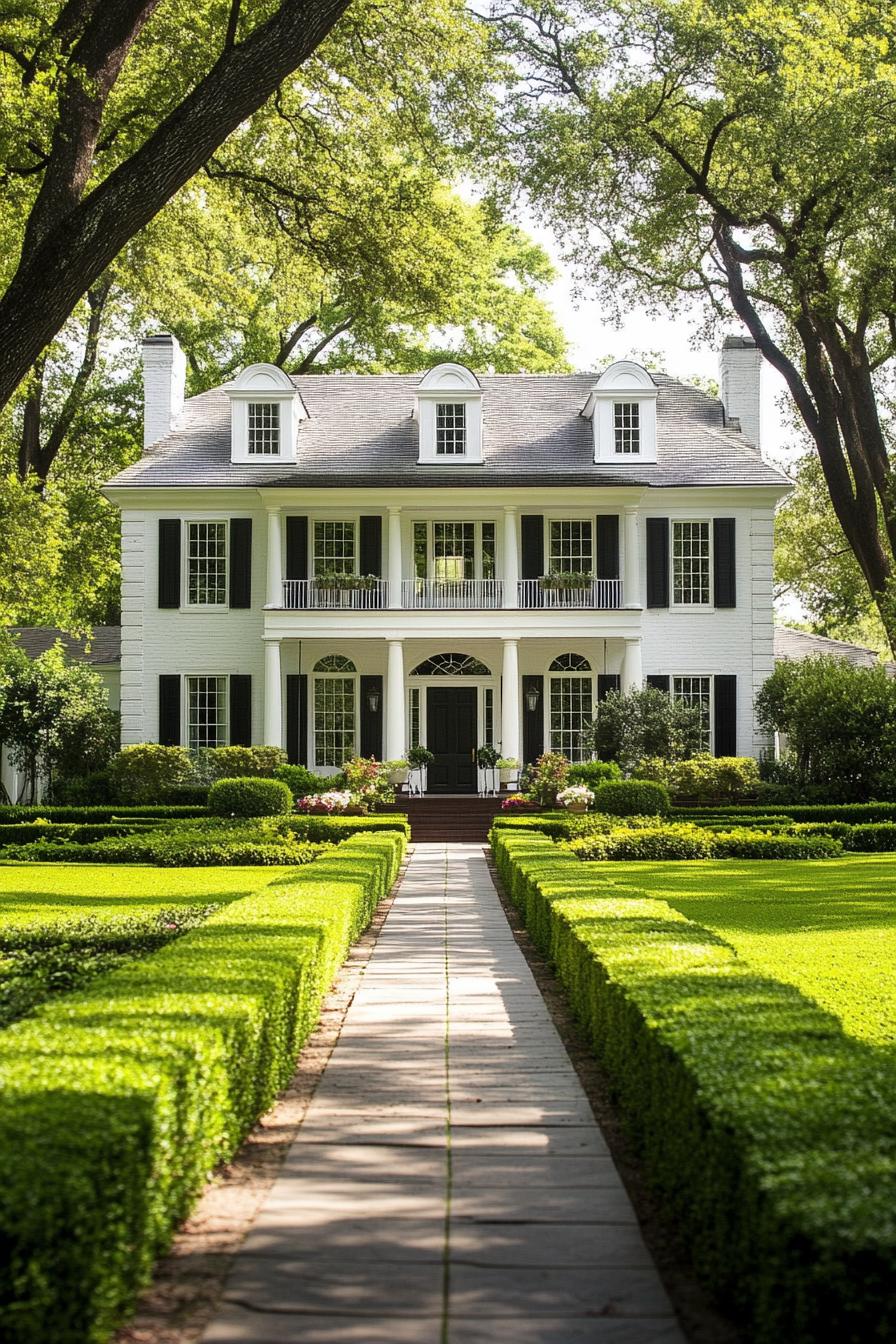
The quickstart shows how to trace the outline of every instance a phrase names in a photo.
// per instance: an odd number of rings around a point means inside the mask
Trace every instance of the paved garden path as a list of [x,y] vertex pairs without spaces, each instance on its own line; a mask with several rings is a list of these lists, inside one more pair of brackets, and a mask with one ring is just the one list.
[[223,1308],[204,1336],[204,1344],[489,1344],[684,1344],[679,1329],[600,1131],[538,989],[504,917],[479,845],[417,845],[301,1131],[227,1282]]

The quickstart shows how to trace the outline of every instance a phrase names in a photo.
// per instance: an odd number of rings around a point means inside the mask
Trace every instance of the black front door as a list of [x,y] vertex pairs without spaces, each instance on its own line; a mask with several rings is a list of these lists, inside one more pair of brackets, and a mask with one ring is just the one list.
[[476,791],[477,771],[475,760],[477,717],[477,693],[475,687],[431,687],[427,688],[427,747],[436,757],[427,772],[427,790],[433,793],[471,793]]

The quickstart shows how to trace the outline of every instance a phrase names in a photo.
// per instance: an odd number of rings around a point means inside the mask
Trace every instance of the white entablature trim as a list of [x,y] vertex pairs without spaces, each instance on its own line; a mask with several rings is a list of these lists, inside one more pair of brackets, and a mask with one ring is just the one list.
[[[430,370],[418,384],[414,414],[419,423],[419,443],[418,464],[452,467],[465,464],[482,464],[482,388],[474,372],[459,364],[446,362]],[[447,454],[437,450],[437,422],[439,406],[462,407],[464,420],[464,451]]]
[[[581,413],[592,420],[595,463],[613,463],[617,466],[633,463],[655,462],[657,457],[657,430],[656,405],[658,389],[651,376],[643,367],[633,361],[618,361],[605,370],[592,389]],[[636,408],[637,449],[620,452],[617,434],[617,408]],[[625,409],[624,416],[627,423],[631,422],[631,412]]]
[[[235,463],[264,463],[270,461],[295,461],[299,422],[307,416],[298,391],[285,371],[273,365],[260,363],[248,366],[224,389],[231,402],[231,461]],[[276,424],[277,434],[276,451],[250,452],[249,431],[250,407],[277,407]]]

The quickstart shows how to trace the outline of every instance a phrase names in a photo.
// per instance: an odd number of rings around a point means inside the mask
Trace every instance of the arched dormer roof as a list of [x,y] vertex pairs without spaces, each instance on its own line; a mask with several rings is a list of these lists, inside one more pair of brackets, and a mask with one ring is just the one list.
[[231,461],[235,463],[252,463],[264,465],[273,461],[295,461],[299,422],[306,414],[297,390],[288,375],[273,364],[257,363],[246,367],[225,388],[231,404]]
[[418,386],[418,394],[429,393],[440,394],[449,390],[482,394],[481,384],[475,374],[466,367],[456,363],[445,362],[428,371]]
[[595,391],[634,389],[643,389],[656,397],[657,388],[651,376],[647,370],[633,361],[624,360],[613,363],[601,374],[595,386]]
[[419,425],[419,442],[418,463],[453,468],[482,463],[482,388],[477,377],[472,371],[457,363],[445,362],[429,370],[418,385],[415,414]]
[[288,375],[280,368],[274,365],[265,363],[257,363],[245,367],[227,387],[227,394],[242,393],[282,392],[296,397],[297,393]]
[[656,406],[658,387],[648,371],[634,361],[616,361],[602,373],[592,388],[582,412],[583,416],[592,419],[595,463],[611,463],[618,468],[633,463],[657,462],[657,429]]

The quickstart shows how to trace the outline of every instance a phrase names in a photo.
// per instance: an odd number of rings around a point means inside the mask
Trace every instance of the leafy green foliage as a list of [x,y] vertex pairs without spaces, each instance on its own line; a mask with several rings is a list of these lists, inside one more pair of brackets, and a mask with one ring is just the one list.
[[594,811],[619,816],[665,815],[670,809],[669,793],[665,785],[656,781],[632,779],[600,783],[595,791]]
[[622,778],[622,773],[616,762],[604,761],[575,762],[570,765],[567,775],[568,784],[583,784],[593,789],[599,784],[605,781],[618,780]]
[[613,690],[598,704],[596,717],[589,731],[590,740],[597,755],[603,760],[616,762],[625,772],[630,772],[640,762],[648,758],[676,761],[696,754],[703,749],[707,726],[699,707],[674,698],[658,688],[650,686],[626,693]]
[[289,787],[294,797],[299,798],[325,792],[343,787],[344,781],[342,776],[323,776],[315,774],[304,766],[287,764],[277,768],[276,778],[283,780]]
[[675,761],[653,758],[639,762],[633,773],[637,778],[651,779],[664,783],[672,794],[695,798],[699,801],[711,798],[725,799],[734,802],[757,793],[760,784],[759,765],[753,757],[716,757],[706,753],[700,753],[685,760]]
[[[702,1279],[739,1317],[754,1344],[811,1344],[833,1336],[856,1343],[896,1331],[896,1307],[889,1287],[896,1268],[896,1236],[892,1216],[896,1187],[892,1118],[896,1100],[896,1073],[891,1052],[875,1050],[846,1036],[838,1019],[782,980],[796,973],[782,969],[780,978],[740,959],[728,941],[678,912],[665,899],[674,884],[697,892],[712,875],[736,930],[744,903],[738,899],[749,872],[722,864],[631,867],[620,881],[616,867],[584,864],[546,837],[500,830],[493,841],[499,872],[538,947],[553,963],[611,1083],[645,1167]],[[785,863],[757,869],[759,918],[774,906],[773,895],[790,869]],[[811,868],[812,881],[827,882],[832,893],[857,859]],[[854,913],[847,901],[840,918],[847,928]],[[793,884],[806,891],[805,867]],[[788,949],[778,937],[780,967]]]
[[189,752],[181,746],[165,746],[155,743],[143,743],[123,747],[111,761],[109,767],[110,783],[116,797],[126,804],[159,803],[168,795],[191,784],[194,779],[192,763]]
[[5,1251],[0,1272],[0,1319],[9,1344],[67,1344],[106,1337],[122,1317],[216,1164],[227,1159],[292,1076],[297,1053],[317,1020],[320,1002],[344,956],[393,882],[405,842],[398,833],[351,838],[314,863],[280,878],[263,891],[232,903],[195,930],[150,957],[129,965],[0,1033],[0,1224]]
[[277,776],[280,769],[285,763],[285,753],[280,748],[261,745],[249,746],[231,746],[200,749],[191,753],[194,780],[198,784],[211,784],[215,779],[256,777],[269,778]]
[[293,810],[293,796],[287,784],[280,779],[246,778],[219,779],[209,788],[208,802],[209,810],[212,815],[224,817],[260,817],[287,814]]

